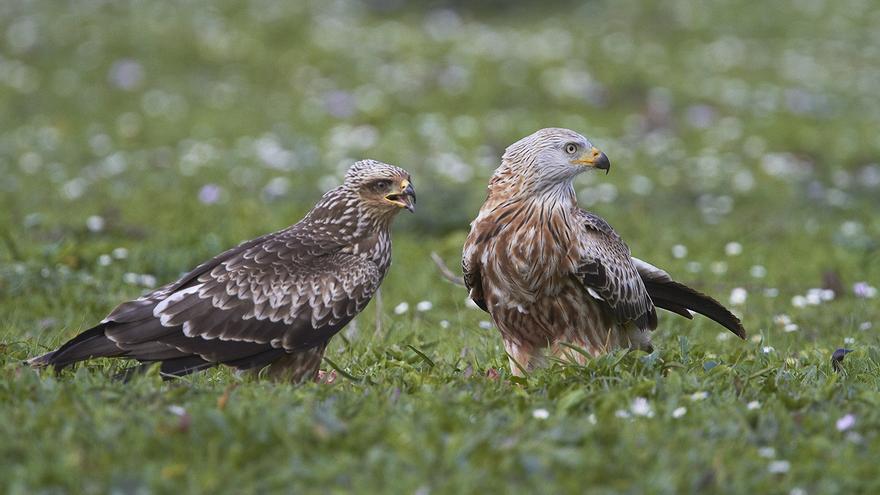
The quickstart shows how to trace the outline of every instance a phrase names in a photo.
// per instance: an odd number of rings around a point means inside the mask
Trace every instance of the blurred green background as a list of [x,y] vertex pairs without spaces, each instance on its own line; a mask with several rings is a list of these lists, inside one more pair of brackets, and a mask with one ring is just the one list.
[[[294,223],[360,158],[374,158],[401,166],[412,172],[419,199],[417,215],[402,215],[395,228],[395,264],[383,287],[385,334],[374,336],[374,306],[329,354],[336,363],[398,390],[402,379],[414,396],[410,415],[435,413],[443,394],[423,390],[388,370],[388,352],[409,353],[403,343],[430,348],[442,379],[430,386],[455,394],[465,362],[478,371],[506,366],[495,330],[487,330],[487,316],[464,305],[465,291],[440,280],[427,254],[434,249],[455,269],[466,230],[484,198],[486,183],[507,145],[543,126],[577,129],[608,154],[614,166],[609,176],[585,174],[575,182],[581,204],[608,219],[638,255],[732,305],[756,339],[748,343],[717,340],[719,329],[700,319],[690,323],[665,317],[655,338],[668,360],[688,360],[683,335],[715,361],[755,360],[746,377],[768,365],[789,368],[829,396],[781,405],[772,424],[794,425],[790,411],[813,411],[827,422],[810,431],[742,438],[735,427],[718,436],[740,446],[728,474],[762,472],[729,487],[826,492],[865,487],[841,476],[876,448],[841,440],[825,474],[810,455],[790,469],[799,477],[771,472],[755,451],[760,445],[799,446],[803,434],[836,445],[834,423],[849,399],[863,392],[858,425],[879,425],[877,389],[880,259],[880,6],[865,0],[712,1],[469,2],[459,1],[97,1],[6,0],[0,4],[0,343],[3,354],[5,433],[16,439],[0,451],[18,466],[6,472],[10,490],[28,492],[39,487],[102,492],[106,487],[169,489],[184,476],[193,490],[222,486],[223,473],[210,475],[213,460],[197,457],[189,474],[156,475],[168,444],[141,445],[143,431],[124,438],[128,447],[93,465],[98,484],[86,486],[64,477],[89,463],[56,456],[58,403],[84,393],[73,383],[59,384],[20,368],[19,360],[61,342],[103,317],[116,303],[164,282],[237,242]],[[723,472],[700,486],[703,459],[667,451],[676,468],[641,459],[616,474],[645,473],[643,489],[676,492],[717,488]],[[561,418],[587,427],[585,450],[594,439],[585,415],[598,413],[646,392],[624,379],[613,394],[563,369],[571,389],[586,390],[586,403]],[[624,446],[605,460],[630,459],[645,438],[693,441],[716,419],[709,413],[686,429],[647,426],[635,436],[624,428],[607,433]],[[252,384],[251,393],[309,401],[336,400],[361,409],[359,386],[283,388]],[[486,484],[498,488],[532,460],[450,472],[447,488]],[[827,360],[831,350],[845,345],[857,349],[861,389],[837,388]],[[417,468],[388,461],[386,475],[411,490],[445,485],[417,477],[421,469],[456,464],[415,455]],[[537,400],[555,401],[550,372],[504,415],[531,410]],[[563,491],[590,462],[550,465],[550,486]],[[438,427],[468,435],[480,401],[461,405],[463,417]],[[97,370],[82,387],[107,387],[121,394],[108,408],[130,403],[122,387]],[[348,465],[341,462],[310,489],[352,488],[337,476]],[[199,387],[220,392],[233,375],[219,370]],[[63,437],[86,457],[109,447]],[[139,458],[150,458],[140,475],[120,478],[112,460],[137,471]],[[627,489],[595,473],[586,477],[611,491]],[[754,399],[772,404],[776,390],[753,390]],[[747,393],[730,391],[723,406],[733,408]],[[160,421],[166,398],[156,414],[146,407],[142,421]],[[194,397],[192,409],[213,407],[213,398]],[[422,428],[404,414],[400,431]],[[364,489],[388,488],[374,476]],[[164,385],[150,382],[138,386],[162,392]],[[510,392],[490,386],[500,402]],[[262,479],[256,467],[244,479]]]

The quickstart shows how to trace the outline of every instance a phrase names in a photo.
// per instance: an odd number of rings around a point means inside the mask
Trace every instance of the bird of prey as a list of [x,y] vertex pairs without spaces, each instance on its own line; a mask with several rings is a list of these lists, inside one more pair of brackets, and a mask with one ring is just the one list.
[[51,366],[58,370],[83,360],[98,357],[124,357],[144,363],[139,369],[159,361],[162,376],[180,376],[223,364],[242,370],[257,370],[270,365],[269,374],[296,382],[316,378],[327,342],[366,306],[379,287],[391,263],[391,222],[403,207],[413,212],[416,198],[409,173],[400,168],[369,159],[353,164],[341,185],[327,192],[301,221],[286,228],[243,243],[207,261],[174,282],[165,285],[135,300],[122,303],[95,327],[81,333],[56,350],[28,361],[33,366]]
[[692,312],[702,313],[744,339],[746,334],[738,318],[713,299],[673,280],[667,272],[631,256],[630,250],[617,233],[601,217],[577,207],[573,178],[588,169],[610,170],[610,160],[581,135],[568,129],[552,128],[537,131],[508,147],[488,186],[488,196],[472,225],[463,249],[462,269],[471,300],[491,315],[502,336],[513,374],[521,376],[550,357],[583,363],[584,355],[571,349],[576,346],[594,356],[619,347],[651,351],[650,331],[657,327],[656,306],[692,319]]

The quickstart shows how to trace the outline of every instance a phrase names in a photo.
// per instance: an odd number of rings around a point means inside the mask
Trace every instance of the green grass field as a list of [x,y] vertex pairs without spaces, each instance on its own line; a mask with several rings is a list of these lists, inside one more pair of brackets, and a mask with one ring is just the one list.
[[[880,182],[880,9],[870,1],[619,1],[551,4],[426,2],[424,7],[393,1],[96,1],[13,0],[0,3],[0,493],[779,493],[788,494],[877,493],[880,434]],[[98,361],[56,375],[24,368],[20,361],[59,344],[100,320],[120,301],[136,297],[239,241],[292,224],[361,156],[398,164],[413,173],[420,209],[396,222],[393,266],[383,286],[381,307],[375,302],[332,343],[324,369],[339,368],[335,383],[293,387],[219,369],[168,383],[151,374],[125,384],[111,378],[125,363]],[[501,343],[486,314],[465,304],[466,291],[441,279],[429,255],[436,250],[455,270],[467,229],[505,146],[540,127],[568,126],[590,137],[615,164],[610,175],[582,175],[576,184],[582,205],[605,217],[628,242],[634,253],[732,306],[751,334],[744,343],[703,317],[689,321],[664,312],[652,353],[615,353],[578,366],[556,364],[520,380],[511,378]],[[838,374],[830,364],[834,349],[852,349]]]

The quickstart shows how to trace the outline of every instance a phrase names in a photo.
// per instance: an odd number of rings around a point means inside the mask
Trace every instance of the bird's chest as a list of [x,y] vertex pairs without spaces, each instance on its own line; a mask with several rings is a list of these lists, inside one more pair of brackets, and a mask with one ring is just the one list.
[[353,243],[344,251],[354,255],[360,256],[374,263],[383,271],[390,265],[391,259],[391,237],[385,232],[380,232],[363,237]]
[[504,230],[491,242],[490,254],[486,261],[495,265],[491,271],[495,276],[494,285],[507,290],[512,303],[520,304],[534,302],[537,298],[557,295],[567,288],[578,256],[576,243],[570,237],[567,226],[560,219],[550,217],[541,222],[525,222]]

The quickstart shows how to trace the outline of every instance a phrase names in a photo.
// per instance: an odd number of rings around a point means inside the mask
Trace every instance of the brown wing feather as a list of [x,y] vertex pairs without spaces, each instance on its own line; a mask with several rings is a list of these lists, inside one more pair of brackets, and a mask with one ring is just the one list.
[[657,325],[656,311],[643,282],[631,258],[629,249],[612,228],[601,218],[588,212],[581,210],[580,220],[583,226],[579,236],[581,243],[581,262],[577,267],[575,275],[586,288],[593,290],[609,306],[617,321],[621,323],[633,321],[641,329],[655,329]]
[[[226,259],[185,284],[174,284],[175,290],[163,290],[144,301],[128,303],[129,307],[111,314],[107,320],[119,324],[107,326],[106,335],[128,351],[128,356],[138,359],[165,359],[176,350],[183,355],[198,354],[208,361],[227,363],[274,348],[290,351],[319,345],[331,337],[366,306],[382,279],[378,266],[369,260],[340,252],[319,253],[311,246],[305,254],[288,238],[281,235],[230,253]],[[141,319],[130,321],[139,308]],[[167,346],[170,350],[162,352],[156,343]],[[122,314],[125,321],[116,320]]]
[[170,361],[167,368],[175,373],[193,371],[215,363],[224,363],[239,367],[261,366],[284,353],[321,346],[366,306],[381,282],[385,268],[368,259],[344,252],[345,246],[327,239],[317,240],[304,234],[305,229],[288,229],[241,244],[204,263],[175,282],[161,287],[138,299],[120,305],[100,324],[100,340],[77,352],[63,348],[53,356],[52,364],[58,367],[89,357],[103,355],[125,356],[145,362]]

